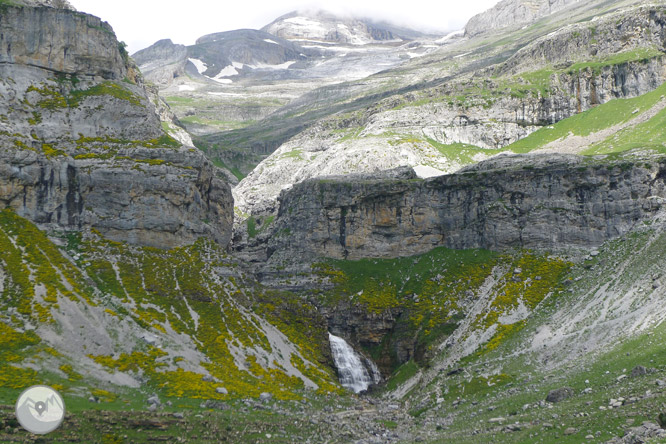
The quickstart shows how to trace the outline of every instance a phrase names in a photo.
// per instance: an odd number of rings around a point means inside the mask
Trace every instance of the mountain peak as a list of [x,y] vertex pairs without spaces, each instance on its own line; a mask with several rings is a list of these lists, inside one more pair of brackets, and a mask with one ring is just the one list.
[[306,10],[294,11],[280,17],[262,29],[270,34],[290,40],[310,40],[357,45],[409,40],[422,36],[423,34],[416,31],[398,27],[385,23],[377,23],[370,19],[356,17],[346,14],[336,14],[323,10],[310,9]]
[[471,18],[465,27],[466,35],[471,37],[488,31],[516,25],[527,24],[566,8],[571,4],[579,2],[581,0],[502,0],[490,9]]

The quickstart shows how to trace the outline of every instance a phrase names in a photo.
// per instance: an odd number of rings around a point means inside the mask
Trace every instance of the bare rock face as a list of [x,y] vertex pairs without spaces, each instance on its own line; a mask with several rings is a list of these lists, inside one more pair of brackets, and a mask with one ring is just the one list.
[[354,259],[366,257],[394,257],[420,254],[440,245],[458,249],[481,248],[498,249],[518,247],[535,248],[590,247],[626,233],[639,221],[648,219],[659,209],[666,194],[666,160],[662,157],[616,161],[607,159],[596,162],[572,155],[530,155],[526,156],[501,156],[466,169],[456,174],[425,180],[416,179],[351,181],[332,179],[308,180],[281,194],[279,213],[274,229],[276,234],[268,239],[268,256],[277,254],[276,259],[292,257],[325,257]]
[[0,24],[0,62],[37,67],[56,72],[83,75],[99,76],[108,79],[122,80],[127,74],[127,67],[114,33],[110,25],[96,17],[64,9],[21,7],[7,7],[3,12]]
[[175,77],[184,75],[188,56],[187,48],[183,45],[174,44],[170,39],[165,39],[157,42],[153,45],[136,53],[132,56],[146,78],[157,85],[170,85]]
[[61,9],[65,9],[74,11],[76,9],[66,0],[23,0],[19,3],[22,3],[28,6],[43,6]]
[[489,10],[475,16],[470,19],[465,28],[466,35],[473,36],[489,31],[501,28],[530,23],[542,17],[546,16],[563,9],[573,3],[581,0],[503,0]]
[[120,48],[111,28],[94,17],[62,9],[24,7],[7,7],[0,24],[3,54],[0,70],[0,205],[14,209],[17,214],[48,227],[70,230],[94,229],[113,240],[164,248],[188,244],[203,236],[211,238],[225,246],[229,241],[232,222],[233,206],[229,185],[218,177],[217,169],[194,147],[184,146],[163,132],[158,115],[147,91],[128,77],[132,67]]

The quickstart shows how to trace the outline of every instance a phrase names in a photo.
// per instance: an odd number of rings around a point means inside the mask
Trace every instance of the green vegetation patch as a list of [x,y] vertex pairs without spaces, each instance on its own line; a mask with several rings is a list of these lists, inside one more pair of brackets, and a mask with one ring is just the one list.
[[48,85],[43,85],[39,87],[32,85],[27,89],[26,93],[35,92],[39,94],[41,98],[36,105],[41,108],[53,111],[60,109],[77,107],[86,97],[101,96],[109,96],[126,101],[136,106],[145,107],[140,97],[119,83],[106,81],[93,86],[85,90],[72,90],[67,97],[63,93]]
[[599,74],[603,68],[610,66],[634,62],[646,62],[657,57],[664,56],[663,52],[656,48],[639,48],[634,50],[617,53],[609,57],[605,57],[590,61],[579,62],[571,66],[566,70],[570,73],[576,73],[585,70],[592,70],[592,73]]
[[648,149],[653,150],[659,153],[666,153],[666,133],[664,130],[666,123],[666,109],[663,109],[653,117],[647,121],[624,129],[603,141],[593,145],[587,149],[582,153],[590,155],[618,153],[635,149]]
[[[160,349],[139,350],[118,357],[106,356],[90,356],[109,369],[145,374],[155,388],[172,397],[219,399],[258,397],[261,392],[270,392],[278,399],[295,399],[304,387],[302,379],[290,376],[277,362],[265,362],[261,355],[247,354],[241,366],[238,362],[238,350],[264,350],[267,354],[273,351],[262,323],[251,312],[258,312],[282,328],[295,321],[285,311],[281,297],[270,298],[263,302],[256,301],[262,291],[237,278],[218,279],[212,268],[232,266],[224,252],[214,243],[201,239],[191,246],[167,251],[150,248],[129,247],[119,243],[98,239],[83,244],[82,248],[89,264],[85,270],[98,287],[135,307],[132,311],[124,310],[125,304],[111,307],[119,317],[130,316],[146,330],[155,330],[156,334],[170,330],[191,336],[199,349],[211,361],[200,363],[214,376],[223,382],[230,394],[226,395],[215,392],[220,383],[204,382],[201,374],[180,369],[168,369],[163,363],[165,357]],[[322,351],[311,346],[311,337],[302,337],[294,330],[285,328],[284,332],[299,348],[300,353],[308,362],[295,355],[285,356],[325,392],[337,390],[333,375],[319,368],[315,363],[323,362]],[[315,308],[302,304],[297,313],[304,315],[301,324],[314,316]],[[246,293],[245,285],[254,290],[252,294]],[[326,331],[322,328],[317,334],[323,336]]]
[[142,103],[141,98],[126,88],[121,84],[113,82],[107,81],[85,90],[73,90],[68,99],[68,104],[73,107],[77,106],[83,100],[88,97],[99,96],[109,96],[126,101],[136,106],[145,107]]
[[526,137],[506,147],[506,150],[518,153],[525,153],[542,147],[551,142],[564,138],[569,135],[586,136],[599,131],[630,120],[656,105],[666,93],[666,83],[655,90],[639,97],[628,99],[616,99],[584,112],[565,119],[553,125],[542,128]]

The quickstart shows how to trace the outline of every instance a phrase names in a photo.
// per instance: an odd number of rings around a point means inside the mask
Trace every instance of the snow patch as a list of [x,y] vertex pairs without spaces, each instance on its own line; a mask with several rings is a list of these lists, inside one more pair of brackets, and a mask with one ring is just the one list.
[[232,62],[232,66],[236,69],[243,69],[245,65],[242,63],[236,62]]
[[179,91],[195,91],[195,88],[189,85],[179,85],[178,88]]
[[272,40],[268,39],[264,39],[264,43],[265,42],[272,44],[278,45],[280,44]]
[[298,26],[307,28],[310,30],[314,30],[324,32],[325,28],[322,26],[321,22],[317,21],[304,17],[294,17],[285,20],[285,22],[293,24]]
[[189,58],[188,60],[193,64],[194,64],[199,74],[203,74],[208,68],[207,64],[202,61],[198,59]]
[[282,70],[287,69],[292,65],[298,62],[294,61],[288,61],[286,62],[281,64],[275,65],[263,64],[251,65],[247,65],[250,67],[254,69],[261,69],[278,70]]
[[224,67],[217,75],[216,75],[214,79],[219,79],[223,77],[227,77],[234,76],[239,74],[235,67],[231,65]]
[[459,36],[463,36],[465,32],[464,28],[463,30],[460,30],[452,32],[440,39],[435,41],[435,43],[441,44],[447,42],[447,41]]
[[414,172],[416,173],[419,178],[427,178],[439,176],[447,174],[443,171],[426,165],[418,165],[413,167]]

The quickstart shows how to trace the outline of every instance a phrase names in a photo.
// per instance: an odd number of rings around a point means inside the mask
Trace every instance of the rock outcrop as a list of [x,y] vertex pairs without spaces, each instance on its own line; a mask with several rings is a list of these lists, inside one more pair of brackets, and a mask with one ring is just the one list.
[[111,239],[164,248],[185,245],[204,235],[226,246],[230,237],[233,204],[228,184],[217,177],[216,169],[196,148],[184,146],[163,132],[155,107],[137,75],[130,76],[134,68],[110,27],[95,17],[63,9],[6,6],[1,23],[0,106],[0,206],[14,208],[16,213],[37,223],[68,230],[95,229]]
[[0,25],[0,63],[22,65],[37,67],[55,72],[101,77],[105,79],[122,80],[127,74],[128,68],[118,41],[110,25],[96,17],[63,9],[36,7],[7,7],[3,9]]
[[[663,54],[666,38],[665,15],[660,8],[648,5],[599,16],[595,21],[572,24],[549,33],[543,32],[540,37],[522,47],[505,61],[482,70],[472,77],[461,76],[432,87],[386,98],[353,113],[330,116],[308,127],[282,145],[243,180],[235,190],[237,206],[245,213],[259,215],[269,213],[275,206],[275,200],[281,191],[303,180],[320,176],[374,171],[408,165],[415,167],[422,177],[454,172],[467,163],[482,160],[498,152],[475,150],[465,160],[456,155],[458,148],[453,144],[464,144],[487,150],[502,149],[539,129],[613,100],[636,97],[654,90],[666,81],[666,58]],[[564,11],[552,19],[561,21]]]
[[319,179],[306,181],[281,194],[279,214],[267,246],[268,255],[280,259],[292,257],[322,257],[354,259],[366,257],[389,257],[408,256],[428,251],[440,245],[458,249],[481,248],[495,249],[512,248],[530,248],[553,249],[569,247],[591,247],[627,232],[638,223],[651,217],[661,206],[666,193],[666,162],[663,157],[613,160],[606,158],[597,161],[569,155],[530,155],[526,156],[501,156],[465,169],[456,174],[425,180],[369,180]]
[[535,21],[540,18],[561,10],[573,3],[576,3],[581,0],[503,0],[490,9],[471,18],[465,27],[466,36],[474,36],[486,32],[502,28],[530,23]]
[[174,44],[170,39],[165,39],[157,42],[150,47],[135,53],[132,57],[140,68],[145,77],[158,86],[171,84],[174,78],[184,75],[187,62],[187,48],[183,45]]

